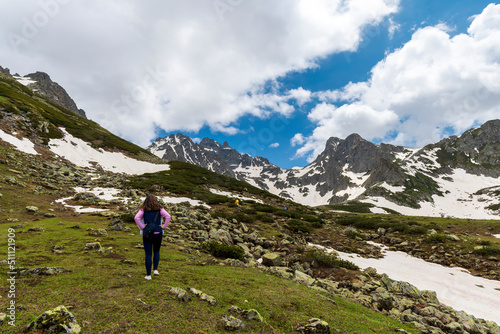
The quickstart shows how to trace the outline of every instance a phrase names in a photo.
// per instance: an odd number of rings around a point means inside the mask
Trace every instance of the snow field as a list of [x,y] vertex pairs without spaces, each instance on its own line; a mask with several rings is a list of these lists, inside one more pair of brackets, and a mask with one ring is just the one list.
[[[399,251],[387,251],[385,246],[371,242],[371,244],[381,247],[385,254],[384,258],[378,259],[361,257],[356,254],[337,252],[342,259],[350,261],[363,269],[370,267],[376,268],[379,274],[385,273],[393,280],[408,282],[421,290],[428,290],[435,291],[440,302],[458,311],[462,310],[471,315],[500,324],[500,281],[486,279],[471,275],[467,270],[458,267],[452,268],[428,262]],[[324,249],[329,253],[334,250],[317,245],[311,244],[310,245]]]

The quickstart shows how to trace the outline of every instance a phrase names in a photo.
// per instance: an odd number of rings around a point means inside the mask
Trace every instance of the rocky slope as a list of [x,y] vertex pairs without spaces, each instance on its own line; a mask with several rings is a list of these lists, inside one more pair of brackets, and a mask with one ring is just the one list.
[[241,154],[229,146],[227,142],[222,145],[206,137],[197,145],[189,137],[179,134],[157,139],[147,150],[164,159],[186,161],[222,174],[236,177],[278,195],[300,203],[314,206],[333,204],[356,200],[377,205],[379,213],[396,211],[405,214],[478,218],[498,218],[500,213],[497,208],[500,202],[496,193],[500,175],[500,147],[499,140],[500,120],[492,120],[459,136],[447,138],[418,150],[386,144],[375,145],[355,134],[343,139],[333,137],[328,140],[322,153],[310,164],[304,168],[283,169],[270,163],[267,159]]

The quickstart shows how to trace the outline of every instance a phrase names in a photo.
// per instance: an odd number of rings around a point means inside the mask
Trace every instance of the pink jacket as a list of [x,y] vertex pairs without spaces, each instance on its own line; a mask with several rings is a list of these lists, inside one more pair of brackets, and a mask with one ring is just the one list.
[[[135,221],[138,227],[142,230],[144,229],[145,225],[142,221],[143,219],[144,214],[144,210],[141,208],[137,213],[134,218]],[[161,217],[166,219],[165,220],[162,226],[161,226],[163,229],[167,227],[170,221],[171,217],[170,215],[165,209],[161,208],[160,213]]]

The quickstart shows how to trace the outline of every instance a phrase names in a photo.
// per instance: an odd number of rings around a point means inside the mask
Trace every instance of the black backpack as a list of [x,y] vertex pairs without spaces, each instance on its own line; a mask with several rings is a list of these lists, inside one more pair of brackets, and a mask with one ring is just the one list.
[[[158,239],[162,237],[163,231],[160,225],[156,223],[160,211],[157,211],[156,215],[152,221],[146,222],[146,218],[145,221],[146,225],[144,229],[143,230],[143,237],[149,240]],[[160,232],[158,233],[154,234],[156,233],[154,232]],[[161,219],[160,222],[161,224]]]

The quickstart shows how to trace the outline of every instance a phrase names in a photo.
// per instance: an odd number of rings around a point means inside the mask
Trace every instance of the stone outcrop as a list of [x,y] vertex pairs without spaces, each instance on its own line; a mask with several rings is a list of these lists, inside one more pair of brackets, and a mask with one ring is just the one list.
[[42,331],[48,333],[59,333],[78,334],[81,332],[81,328],[72,313],[64,306],[59,306],[54,309],[47,311],[43,313],[34,321],[27,326],[27,331],[34,331],[32,330]]
[[37,82],[28,85],[28,87],[46,97],[53,102],[83,117],[86,117],[85,111],[78,108],[75,102],[69,95],[64,88],[57,83],[52,80],[49,75],[43,72],[36,72],[24,76],[31,79]]

